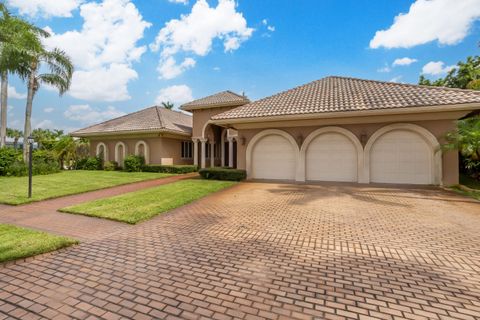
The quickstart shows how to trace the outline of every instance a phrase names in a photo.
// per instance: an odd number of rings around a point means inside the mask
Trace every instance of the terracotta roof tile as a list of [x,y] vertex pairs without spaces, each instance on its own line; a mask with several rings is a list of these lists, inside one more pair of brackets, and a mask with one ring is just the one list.
[[327,77],[236,108],[214,116],[213,120],[248,118],[320,113],[369,110],[442,105],[474,103],[480,103],[480,91],[464,90],[440,87],[433,87],[358,79],[342,77]]
[[121,133],[155,132],[160,131],[165,131],[173,133],[186,134],[191,134],[192,130],[192,116],[176,111],[166,109],[162,107],[154,106],[133,113],[97,124],[71,133],[74,136],[92,136],[96,134]]
[[183,110],[189,110],[196,109],[204,107],[225,106],[238,105],[242,105],[250,102],[250,100],[244,96],[235,93],[231,91],[223,91],[203,98],[192,101],[182,105],[181,108]]

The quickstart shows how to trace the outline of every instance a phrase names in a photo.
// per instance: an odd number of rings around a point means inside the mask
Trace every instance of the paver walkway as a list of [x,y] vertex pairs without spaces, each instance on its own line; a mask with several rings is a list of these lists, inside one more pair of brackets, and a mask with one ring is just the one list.
[[189,178],[196,177],[197,173],[178,175],[170,177],[145,181],[113,187],[85,193],[57,198],[32,203],[18,206],[14,206],[0,205],[0,223],[8,223],[50,232],[61,235],[68,236],[84,241],[95,239],[100,239],[108,236],[113,233],[126,229],[130,226],[123,223],[102,219],[78,215],[68,214],[57,212],[57,210],[62,208],[80,203],[113,196],[170,183]]
[[420,319],[461,319],[474,320],[480,318],[480,203],[437,189],[380,188],[371,186],[326,185],[296,185],[243,183],[103,239],[89,242],[34,260],[0,267],[0,318],[95,319]]

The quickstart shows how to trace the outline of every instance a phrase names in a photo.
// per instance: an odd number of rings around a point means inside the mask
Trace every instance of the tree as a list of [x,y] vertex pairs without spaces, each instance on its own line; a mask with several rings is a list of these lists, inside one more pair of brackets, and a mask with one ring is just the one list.
[[13,138],[14,140],[14,148],[16,149],[18,144],[19,138],[23,136],[23,132],[20,130],[11,128],[7,128],[6,133],[6,134],[9,138]]
[[59,140],[64,134],[63,130],[54,129],[54,130],[38,128],[32,131],[31,135],[38,144],[38,149],[43,149],[52,150],[57,140]]
[[64,168],[66,163],[68,168],[71,168],[73,164],[75,164],[78,159],[88,156],[88,152],[89,148],[88,141],[84,139],[77,139],[72,137],[68,135],[64,135],[57,140],[54,146],[54,150],[56,153],[61,165],[62,170]]
[[448,87],[465,89],[480,90],[480,56],[475,56],[473,57],[469,56],[465,62],[461,61],[457,63],[457,66],[450,71],[445,78],[440,78],[434,81],[428,80],[422,74],[419,79],[419,84],[423,85],[434,86],[443,86]]
[[[31,133],[31,118],[33,102],[34,97],[42,84],[46,84],[58,89],[60,95],[63,95],[70,87],[72,77],[74,68],[70,58],[69,58],[65,52],[57,48],[50,51],[43,48],[37,51],[30,52],[28,58],[27,73],[25,78],[28,83],[28,88],[25,115],[24,140],[26,142]],[[24,160],[27,162],[29,149],[27,144],[24,143],[24,148],[23,152]],[[40,73],[41,67],[44,65],[47,70],[47,73]]]
[[174,104],[168,101],[167,102],[163,102],[161,103],[164,108],[170,110],[172,110],[174,108]]
[[21,19],[11,15],[3,3],[0,3],[0,65],[1,93],[0,106],[1,110],[0,115],[1,119],[0,130],[0,147],[4,146],[5,142],[7,123],[8,78],[8,73],[15,73],[21,76],[25,69],[24,59],[28,53],[34,50],[38,50],[42,45],[39,37],[48,36],[48,33]]

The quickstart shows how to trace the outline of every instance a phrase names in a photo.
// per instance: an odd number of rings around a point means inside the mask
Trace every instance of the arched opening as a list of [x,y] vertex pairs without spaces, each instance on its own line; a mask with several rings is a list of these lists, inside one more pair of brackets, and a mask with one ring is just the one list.
[[124,158],[125,160],[127,150],[126,149],[126,145],[122,142],[117,142],[117,143],[115,146],[115,160],[118,164],[118,166],[123,168],[124,164]]
[[147,164],[149,164],[149,150],[148,145],[145,141],[141,140],[142,141],[138,141],[135,146],[135,155],[144,157],[146,165]]
[[102,142],[101,142],[97,144],[96,149],[96,155],[97,157],[101,157],[103,161],[109,161],[108,156],[108,150],[106,144]]
[[376,131],[369,140],[365,148],[365,171],[370,182],[383,183],[416,184],[441,184],[442,179],[441,156],[440,146],[435,136],[426,129],[414,124],[393,124],[384,127]]

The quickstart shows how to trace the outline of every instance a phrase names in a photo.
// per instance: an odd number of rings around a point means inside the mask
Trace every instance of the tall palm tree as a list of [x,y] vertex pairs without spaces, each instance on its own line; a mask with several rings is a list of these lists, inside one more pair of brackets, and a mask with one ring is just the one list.
[[[57,48],[50,51],[43,48],[40,50],[29,53],[26,79],[28,83],[28,88],[25,115],[24,141],[27,141],[31,133],[31,118],[33,102],[34,97],[43,83],[57,88],[60,95],[63,95],[70,87],[74,69],[72,61],[65,52]],[[25,142],[23,151],[24,161],[27,161],[28,157],[28,147]],[[40,70],[43,65],[47,69],[47,73],[40,73]]]
[[1,116],[0,131],[0,147],[5,146],[5,141],[7,125],[7,111],[8,89],[8,73],[15,73],[20,75],[25,72],[25,66],[24,59],[29,52],[39,50],[42,46],[40,38],[50,36],[47,32],[17,17],[12,16],[8,11],[4,4],[0,2],[0,63],[1,97],[0,101],[1,107],[0,118]]
[[161,103],[162,105],[165,109],[169,109],[169,110],[173,109],[174,105],[174,104],[168,101],[167,102],[163,102]]
[[6,133],[9,138],[13,138],[14,140],[14,148],[16,149],[18,144],[19,138],[21,138],[23,136],[23,132],[20,130],[11,128],[7,128]]

